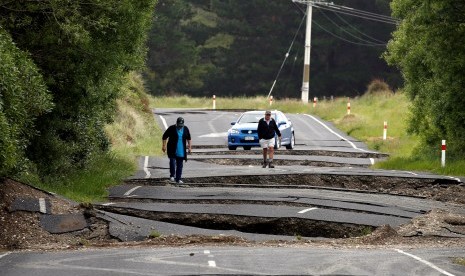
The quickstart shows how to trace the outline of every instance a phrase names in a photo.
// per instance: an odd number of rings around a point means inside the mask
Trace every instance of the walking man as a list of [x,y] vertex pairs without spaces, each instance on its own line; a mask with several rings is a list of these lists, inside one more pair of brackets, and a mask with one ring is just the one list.
[[[167,152],[170,162],[170,181],[180,184],[184,182],[181,180],[183,167],[183,161],[187,161],[187,152],[192,153],[191,144],[191,136],[188,128],[184,124],[184,120],[182,117],[178,117],[175,125],[171,125],[164,133],[162,137],[163,142],[162,149],[163,152]],[[187,141],[187,150],[186,152],[186,143]]]
[[[281,134],[279,129],[275,121],[271,116],[271,111],[265,111],[265,117],[259,120],[257,131],[258,135],[259,143],[263,150],[263,168],[269,167],[270,168],[274,168],[273,162],[275,141],[275,135],[277,135],[281,141]],[[269,155],[269,159],[267,161],[267,155]]]

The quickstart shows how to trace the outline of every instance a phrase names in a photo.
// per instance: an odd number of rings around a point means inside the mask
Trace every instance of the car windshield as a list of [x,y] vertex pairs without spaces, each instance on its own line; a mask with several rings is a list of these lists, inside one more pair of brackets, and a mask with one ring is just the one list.
[[[246,114],[248,113],[244,114],[243,115],[239,120],[238,122],[239,124],[250,123],[258,123],[258,121],[262,118],[264,118],[264,114]],[[275,118],[275,114],[272,114],[272,117]]]

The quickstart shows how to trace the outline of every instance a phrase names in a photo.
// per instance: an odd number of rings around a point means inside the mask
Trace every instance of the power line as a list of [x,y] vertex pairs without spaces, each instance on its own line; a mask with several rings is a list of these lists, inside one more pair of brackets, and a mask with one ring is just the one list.
[[289,48],[285,55],[285,57],[278,72],[267,97],[268,98],[269,98],[280,74],[287,59],[295,41],[302,25],[306,16],[306,15],[305,11],[304,14],[298,28],[296,32]]
[[327,16],[325,12],[321,11],[321,12],[325,18],[335,25],[337,27],[341,29],[341,30],[354,38],[359,39],[359,40],[364,42],[368,45],[377,46],[386,46],[386,43],[383,42],[382,44],[378,43],[374,43],[372,42],[357,36],[350,32],[345,29],[332,20],[331,18]]
[[342,17],[339,14],[335,13],[334,13],[337,17],[352,29],[358,33],[364,36],[377,42],[386,44],[387,43],[383,41],[370,36],[371,35],[366,34],[358,29],[348,22]]
[[315,24],[320,28],[331,35],[346,42],[357,45],[364,46],[372,46],[370,47],[377,46],[385,46],[385,44],[362,43],[351,41],[347,39],[337,35],[326,29],[322,26],[316,22],[312,22]]
[[365,19],[390,24],[397,25],[400,21],[391,17],[364,11],[352,8],[348,8],[348,7],[331,4],[321,4],[317,3],[319,4],[313,4],[311,5],[317,8],[331,11],[348,15]]

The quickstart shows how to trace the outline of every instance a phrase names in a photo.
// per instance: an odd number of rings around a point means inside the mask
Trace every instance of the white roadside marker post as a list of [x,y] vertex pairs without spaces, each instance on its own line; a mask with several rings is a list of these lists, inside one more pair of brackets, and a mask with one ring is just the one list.
[[216,109],[216,95],[213,95],[213,109]]
[[349,109],[351,109],[350,104],[350,98],[348,98],[347,109],[347,115],[350,115],[351,110]]
[[383,140],[386,140],[387,138],[387,121],[384,121],[384,125],[383,136]]
[[446,140],[442,140],[442,144],[441,151],[442,152],[441,157],[441,167],[445,167],[446,157]]
[[317,102],[317,97],[314,97],[313,102],[313,106],[315,109]]
[[273,96],[270,96],[269,101],[269,105],[272,106],[273,100]]

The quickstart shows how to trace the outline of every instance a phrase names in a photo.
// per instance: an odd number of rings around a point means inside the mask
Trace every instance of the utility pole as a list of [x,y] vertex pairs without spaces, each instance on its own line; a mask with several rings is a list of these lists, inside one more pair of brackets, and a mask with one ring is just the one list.
[[301,3],[307,5],[306,16],[307,16],[306,23],[305,47],[304,61],[303,80],[301,94],[301,98],[303,103],[307,104],[309,97],[309,90],[310,68],[310,64],[311,42],[311,34],[312,12],[312,6],[314,3],[325,2],[321,0],[293,0],[291,1]]

